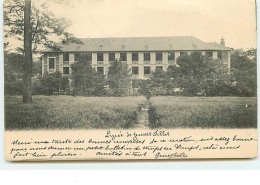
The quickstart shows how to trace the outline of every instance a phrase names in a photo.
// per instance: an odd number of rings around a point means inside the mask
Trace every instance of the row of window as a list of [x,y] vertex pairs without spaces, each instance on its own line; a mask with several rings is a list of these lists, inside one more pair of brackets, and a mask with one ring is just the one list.
[[[92,53],[75,53],[75,61],[92,61]],[[54,58],[49,58],[49,69],[54,69],[55,62]],[[174,60],[175,56],[175,53],[173,52],[168,52],[168,60]],[[148,52],[144,53],[144,61],[150,61],[150,54],[151,53]],[[162,52],[157,52],[156,55],[156,61],[161,61],[162,59]],[[125,53],[120,53],[120,57],[122,61],[127,61],[127,54]],[[138,53],[132,53],[132,61],[138,61]],[[114,61],[115,59],[115,53],[109,53],[109,61]],[[97,53],[97,57],[98,61],[103,61],[103,53]],[[69,53],[64,53],[63,56],[64,61],[69,61]],[[213,52],[206,52],[206,55],[209,57],[213,57]],[[221,59],[222,59],[222,52],[218,52],[218,58]],[[180,56],[185,55],[188,53],[186,52],[180,52]]]
[[[75,53],[74,56],[74,60],[77,61],[92,61],[92,53],[88,52],[84,53]],[[132,52],[132,61],[139,61],[139,57],[138,52],[134,52],[133,54]],[[145,52],[144,55],[144,61],[149,61],[151,60],[151,56],[150,52]],[[168,52],[168,60],[175,60],[175,52]],[[97,61],[104,61],[104,53],[97,53]],[[156,61],[162,61],[162,52],[156,52]],[[123,61],[127,61],[127,53],[120,53],[120,59]],[[115,53],[109,53],[109,61],[114,61],[115,59]],[[63,56],[63,61],[69,61],[69,53],[64,53]],[[205,53],[209,57],[213,57],[213,52],[210,51]],[[221,59],[222,59],[222,52],[218,52],[218,58]],[[186,55],[188,53],[186,52],[180,52],[180,56]]]
[[[151,74],[151,67],[149,66],[145,66],[144,69],[144,74],[147,75]],[[138,75],[139,73],[139,67],[132,67],[132,74]],[[97,67],[97,72],[100,74],[104,74],[104,67]],[[163,66],[156,66],[156,70],[163,70]]]
[[[49,69],[54,69],[55,66],[53,65],[55,65],[54,60],[54,58],[49,58]],[[144,69],[144,74],[150,74],[151,72],[151,67],[149,66],[145,66]],[[132,67],[132,74],[137,74],[135,75],[139,74],[139,67]],[[97,67],[97,72],[101,74],[104,74],[104,67]],[[63,74],[69,74],[69,67],[63,67]],[[156,66],[156,70],[163,70],[163,66]]]
[[[75,53],[74,56],[74,60],[77,61],[92,61],[92,53]],[[97,53],[97,61],[104,61],[104,53]],[[132,61],[138,61],[139,59],[138,53],[136,52],[134,53],[132,53]],[[162,52],[156,52],[156,61],[162,61]],[[123,61],[127,61],[127,53],[120,53],[120,59]],[[168,55],[168,60],[174,60],[175,58],[175,53],[173,52],[169,52]],[[150,54],[151,53],[148,52],[144,53],[144,61],[150,61]],[[114,61],[115,59],[115,53],[109,53],[109,61]],[[63,61],[69,61],[69,53],[64,53],[63,56]]]
[[[139,56],[137,52],[133,52],[135,53],[132,53],[132,61],[139,61]],[[97,53],[97,61],[104,61],[104,53]],[[127,61],[127,53],[120,53],[120,59],[123,61]],[[156,61],[162,61],[162,52],[157,52],[156,55]],[[150,53],[146,52],[145,54],[144,52],[144,61],[150,61]],[[114,61],[115,59],[115,53],[109,53],[109,61]],[[170,60],[174,60],[175,57],[174,52],[169,52],[172,54],[170,55],[169,55],[168,59]],[[75,61],[77,61],[76,58]]]

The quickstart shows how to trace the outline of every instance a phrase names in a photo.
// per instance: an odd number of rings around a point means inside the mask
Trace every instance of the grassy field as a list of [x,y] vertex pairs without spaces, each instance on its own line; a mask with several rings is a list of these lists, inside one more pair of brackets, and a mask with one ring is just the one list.
[[[145,101],[145,97],[82,97],[60,96],[33,96],[33,104],[22,104],[22,96],[5,96],[5,127],[10,130],[17,129],[91,129],[95,128],[99,129],[116,128],[133,128],[137,122],[135,113],[139,104]],[[256,98],[224,97],[214,97],[210,98],[194,97],[152,97],[151,101],[157,112],[161,117],[160,121],[163,128],[195,128],[199,127],[204,128],[252,128],[257,126],[257,109]]]
[[126,97],[122,98],[114,97],[83,97],[61,96],[33,96],[33,104],[22,104],[22,97],[18,96],[5,96],[5,117],[6,129],[27,129],[31,128],[36,129],[81,129],[104,128],[122,128],[134,126],[135,122],[133,113],[136,109],[139,103],[146,99],[142,97]]
[[185,128],[257,128],[257,98],[239,97],[155,97],[151,99],[153,107],[154,105],[157,111],[162,117],[160,121],[164,128],[174,128],[178,127]]

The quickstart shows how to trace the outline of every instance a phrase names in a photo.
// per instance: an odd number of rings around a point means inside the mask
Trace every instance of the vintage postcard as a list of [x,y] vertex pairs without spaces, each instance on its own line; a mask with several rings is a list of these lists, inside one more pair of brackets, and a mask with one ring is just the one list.
[[5,156],[7,161],[75,160],[121,160],[168,159],[233,158],[254,158],[258,156],[257,115],[257,60],[256,37],[256,4],[254,0],[162,0],[39,0],[4,0],[4,66]]

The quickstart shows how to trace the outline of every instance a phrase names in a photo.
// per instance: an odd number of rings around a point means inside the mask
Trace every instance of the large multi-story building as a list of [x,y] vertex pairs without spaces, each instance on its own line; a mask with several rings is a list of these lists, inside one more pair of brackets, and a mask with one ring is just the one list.
[[230,68],[230,55],[231,49],[225,46],[225,42],[222,37],[220,44],[213,42],[215,43],[204,42],[192,36],[179,36],[175,37],[143,37],[121,38],[90,38],[80,39],[83,44],[60,44],[61,52],[53,52],[50,50],[43,51],[44,55],[43,57],[42,68],[43,73],[47,72],[52,73],[59,70],[63,74],[69,75],[71,71],[70,65],[80,60],[84,54],[84,59],[91,61],[92,67],[96,69],[99,73],[107,75],[112,61],[119,58],[122,62],[126,62],[131,70],[133,77],[140,79],[148,78],[152,71],[158,68],[165,70],[167,69],[169,65],[176,65],[176,62],[179,56],[196,51],[213,58],[222,60],[224,65]]

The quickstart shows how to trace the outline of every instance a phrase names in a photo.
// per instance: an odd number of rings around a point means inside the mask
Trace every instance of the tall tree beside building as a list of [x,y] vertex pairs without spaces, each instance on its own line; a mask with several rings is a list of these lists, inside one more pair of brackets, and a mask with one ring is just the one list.
[[148,101],[153,95],[167,95],[167,92],[169,91],[166,90],[167,86],[166,84],[170,81],[169,80],[167,77],[167,72],[162,70],[163,69],[156,69],[151,75],[149,79],[147,80],[139,80],[138,87],[139,85],[138,93],[146,97]]
[[90,61],[84,60],[82,60],[71,65],[72,73],[72,95],[76,96],[100,96],[105,95],[105,79],[103,75],[98,73],[95,69],[91,67]]
[[[46,47],[51,49],[54,51],[59,51],[60,47],[57,46],[56,42],[61,41],[64,43],[83,43],[77,39],[71,34],[67,30],[70,25],[68,20],[64,18],[59,18],[55,17],[54,13],[50,10],[47,2],[42,1],[38,2],[36,1],[32,1],[30,15],[30,23],[32,35],[32,50],[33,54],[40,53],[42,49]],[[5,49],[8,50],[9,45],[11,45],[14,38],[17,45],[16,51],[24,54],[24,48],[21,42],[25,41],[24,40],[24,17],[25,1],[17,0],[6,0],[4,3],[4,35]]]
[[76,43],[81,43],[80,41],[66,31],[69,25],[67,21],[63,18],[56,18],[52,12],[48,8],[48,4],[45,2],[41,2],[33,1],[33,5],[31,5],[31,0],[19,1],[21,0],[6,0],[4,4],[4,41],[5,51],[8,51],[10,41],[16,39],[16,52],[20,53],[24,55],[24,60],[21,61],[21,65],[23,65],[24,79],[24,90],[23,103],[30,103],[32,99],[31,94],[31,90],[32,64],[32,53],[41,53],[40,51],[46,46],[54,51],[58,51],[61,49],[55,44],[57,43],[53,40],[54,36],[65,43],[71,42]]
[[[222,61],[217,59],[213,60],[212,58],[206,56],[202,56],[200,52],[194,52],[189,55],[184,55],[178,58],[177,63],[178,67],[174,68],[175,72],[171,74],[174,74],[172,78],[177,80],[178,85],[183,91],[184,95],[188,95],[193,96],[200,94],[201,95],[209,96],[213,96],[228,95],[228,89],[230,85],[228,71]],[[168,75],[168,78],[171,78],[171,76]]]
[[107,76],[107,83],[109,87],[109,93],[113,96],[125,96],[129,94],[131,86],[130,74],[130,72],[126,63],[124,63],[120,60],[117,59],[112,62],[112,63]]
[[30,20],[31,22],[31,0],[25,0],[24,15],[24,60],[23,69],[24,73],[23,80],[23,103],[30,103],[32,100],[32,85],[31,81],[32,73],[32,36]]

